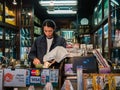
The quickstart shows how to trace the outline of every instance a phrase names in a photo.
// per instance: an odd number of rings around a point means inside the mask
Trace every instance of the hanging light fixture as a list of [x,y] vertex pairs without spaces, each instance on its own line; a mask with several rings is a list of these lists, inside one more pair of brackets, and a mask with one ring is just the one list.
[[43,0],[39,1],[39,4],[42,6],[52,6],[50,5],[55,6],[76,6],[77,4],[77,0],[65,0],[67,1],[63,0],[63,1],[60,0],[56,1],[58,0],[54,1],[50,1],[52,0],[46,1],[47,0]]
[[13,5],[17,5],[17,4],[16,0],[13,0],[12,4],[13,2]]
[[54,11],[47,10],[47,13],[50,14],[76,14],[77,12],[78,11],[68,10],[52,10]]

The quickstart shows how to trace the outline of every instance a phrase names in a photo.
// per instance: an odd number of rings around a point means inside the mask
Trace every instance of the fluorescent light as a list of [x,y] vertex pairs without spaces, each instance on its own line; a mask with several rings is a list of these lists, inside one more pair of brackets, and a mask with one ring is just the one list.
[[51,11],[47,10],[47,13],[50,14],[76,14],[77,12],[78,11],[68,10],[55,10]]
[[38,2],[42,5],[40,6],[73,6],[77,5],[77,0],[72,0],[74,1],[40,1]]

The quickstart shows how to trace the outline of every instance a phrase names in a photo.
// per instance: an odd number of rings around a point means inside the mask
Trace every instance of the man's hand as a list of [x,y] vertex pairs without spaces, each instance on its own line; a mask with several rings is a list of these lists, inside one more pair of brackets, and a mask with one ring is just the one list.
[[41,64],[40,60],[38,58],[34,58],[33,63],[34,65]]

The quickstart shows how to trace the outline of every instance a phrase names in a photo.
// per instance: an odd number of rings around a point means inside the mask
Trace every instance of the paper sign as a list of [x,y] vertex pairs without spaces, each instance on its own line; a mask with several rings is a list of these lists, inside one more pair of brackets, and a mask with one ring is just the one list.
[[24,69],[17,69],[13,70],[9,69],[4,69],[4,86],[8,86],[17,87],[25,87],[26,85],[26,70]]
[[26,70],[26,85],[30,85],[30,70]]
[[58,69],[54,69],[52,70],[51,68],[50,75],[50,82],[54,83],[58,83],[58,77],[59,73]]

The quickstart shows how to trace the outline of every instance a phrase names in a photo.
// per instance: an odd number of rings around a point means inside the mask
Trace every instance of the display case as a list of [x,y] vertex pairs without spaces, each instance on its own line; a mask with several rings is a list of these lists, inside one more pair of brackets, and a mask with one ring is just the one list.
[[17,39],[16,32],[17,31],[7,28],[5,30],[5,56],[8,58],[12,58],[10,57],[15,58],[17,58],[17,54],[16,45],[17,41],[16,43]]
[[[28,5],[25,3],[24,3],[21,9],[21,18],[20,22],[21,20],[20,31],[20,60],[24,62],[25,65],[28,64],[28,54],[30,50],[31,46],[33,42],[34,31],[34,27],[33,14],[33,9],[32,4],[29,3]],[[26,63],[25,61],[26,59]]]
[[120,53],[120,21],[119,23],[120,18],[120,14],[119,9],[120,11],[120,7],[119,4],[120,6],[120,1],[116,1],[116,2],[111,1],[111,12],[112,10],[111,15],[111,22],[112,26],[111,31],[112,32],[111,37],[112,42],[111,45],[112,46],[111,51],[111,59],[114,63],[115,62],[117,61],[120,65],[120,55],[119,57]]
[[104,18],[108,17],[109,9],[109,0],[103,0],[104,6]]
[[0,1],[0,59],[3,55],[4,56],[8,58],[12,57],[13,58],[17,59],[18,49],[18,45],[16,41],[19,41],[17,37],[18,32],[18,28],[16,26],[16,17],[17,9],[16,7],[18,6],[14,6],[10,1],[4,0],[5,1],[1,0]]
[[96,7],[94,8],[93,19],[93,24],[95,27],[98,23],[97,12],[97,10],[99,8]]
[[94,43],[95,46],[94,47],[98,49],[100,49],[101,54],[102,52],[102,43],[103,41],[102,36],[102,32],[103,32],[102,28],[99,28],[95,33],[95,39],[94,37],[95,42]]
[[94,10],[93,25],[95,29],[94,31],[93,29],[94,35],[94,48],[100,48],[100,50],[105,59],[111,59],[112,53],[111,54],[112,50],[112,49],[114,45],[115,44],[117,44],[114,41],[115,37],[115,33],[114,28],[115,30],[116,26],[115,24],[117,23],[116,21],[117,17],[116,16],[117,14],[115,9],[116,5],[114,4],[118,4],[118,1],[114,0],[100,0],[95,9]]
[[29,52],[31,45],[31,35],[30,28],[26,27],[28,28],[22,28],[20,31],[20,59],[23,60],[28,59],[27,56]]
[[79,40],[80,44],[91,44],[91,35],[90,37],[91,26],[89,25],[80,25],[79,28],[79,35],[80,33],[79,37],[80,39]]
[[83,44],[87,44],[85,45],[91,44],[91,39],[90,35],[86,35],[88,34],[84,35],[80,35],[80,43]]
[[94,9],[93,16],[93,25],[96,26],[105,22],[102,21],[105,21],[107,18],[108,20],[109,10],[109,0],[100,0],[99,2]]
[[98,23],[100,23],[102,20],[102,12],[103,14],[102,7],[102,0],[100,0],[98,4],[98,10],[97,8],[98,12],[97,10]]
[[107,58],[108,58],[109,49],[108,44],[108,23],[103,26],[104,34],[104,40],[103,38],[104,44],[104,57]]

